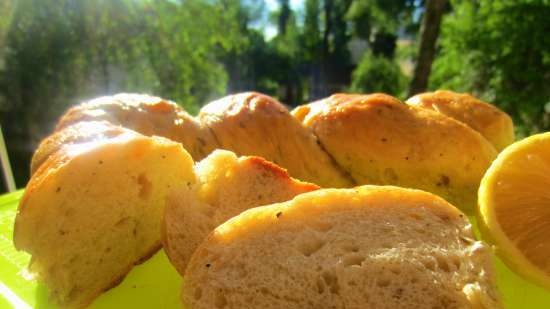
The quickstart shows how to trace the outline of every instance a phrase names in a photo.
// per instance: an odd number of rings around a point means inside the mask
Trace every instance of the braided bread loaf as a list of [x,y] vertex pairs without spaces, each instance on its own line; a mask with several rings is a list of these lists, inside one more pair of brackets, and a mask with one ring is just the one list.
[[[209,231],[227,219],[248,208],[287,200],[299,193],[317,189],[315,185],[292,180],[290,176],[326,187],[352,187],[358,184],[391,184],[423,189],[443,196],[463,210],[470,212],[475,201],[475,192],[482,174],[496,154],[492,145],[473,128],[441,113],[407,105],[387,95],[338,95],[296,109],[291,113],[279,102],[262,94],[251,92],[226,97],[204,106],[196,119],[172,102],[146,95],[124,94],[101,98],[73,107],[60,119],[55,132],[41,143],[32,160],[32,177],[19,208],[14,238],[17,247],[34,255],[31,267],[50,288],[55,299],[63,306],[80,307],[87,304],[102,291],[112,286],[137,263],[160,247],[161,233],[160,221],[169,195],[162,231],[166,251],[179,272],[183,274],[192,253]],[[229,153],[216,153],[202,162],[194,172],[192,159],[199,162],[216,148],[228,149],[239,155],[260,156],[288,170],[288,174],[268,161],[258,158],[241,158]],[[78,225],[80,221],[101,223],[82,228]],[[104,156],[109,158],[109,165],[96,165]],[[124,243],[124,238],[138,235],[137,241]],[[81,258],[88,251],[96,252],[88,258]],[[249,196],[255,191],[261,192],[255,198]],[[41,219],[52,224],[40,225]],[[124,246],[111,246],[121,241]]]
[[476,204],[476,195],[480,180],[497,153],[492,145],[478,133],[463,123],[434,111],[409,106],[390,96],[382,94],[364,95],[352,95],[338,94],[323,100],[296,108],[293,113],[304,125],[312,130],[319,139],[322,145],[353,178],[358,184],[371,184],[394,185],[425,190],[437,194],[468,213],[472,213]]
[[[371,95],[351,95],[339,94],[317,102],[297,107],[290,113],[282,104],[267,96],[253,92],[227,96],[204,106],[196,119],[172,102],[146,95],[124,94],[100,98],[71,108],[60,120],[55,133],[43,142],[34,155],[32,167],[33,172],[49,153],[66,144],[94,138],[97,134],[112,134],[81,123],[89,121],[107,121],[115,125],[128,128],[148,136],[158,135],[180,142],[195,160],[201,160],[217,147],[230,150],[239,155],[254,155],[263,157],[287,169],[291,176],[326,187],[349,187],[359,184],[389,184],[422,189],[439,195],[470,214],[476,202],[476,190],[484,171],[497,154],[494,148],[480,133],[490,136],[496,127],[502,128],[500,136],[491,139],[500,147],[509,142],[512,125],[507,115],[495,107],[469,96],[446,92],[435,92],[438,103],[422,104],[413,102],[429,102],[430,93],[409,100],[409,107],[391,96],[379,94]],[[78,126],[71,129],[61,130],[74,124]]]

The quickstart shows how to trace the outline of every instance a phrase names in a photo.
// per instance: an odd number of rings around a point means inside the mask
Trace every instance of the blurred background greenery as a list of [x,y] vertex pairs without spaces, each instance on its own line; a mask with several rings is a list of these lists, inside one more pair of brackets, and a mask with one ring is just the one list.
[[150,93],[174,100],[193,113],[210,100],[232,92],[255,90],[274,96],[288,105],[296,105],[343,91],[366,92],[384,91],[402,99],[422,91],[442,88],[471,93],[499,106],[514,118],[519,136],[550,129],[550,0],[455,0],[205,0],[0,0],[0,118],[18,187],[24,186],[28,178],[28,167],[32,153],[39,141],[51,132],[57,118],[71,105],[98,96],[123,92]]

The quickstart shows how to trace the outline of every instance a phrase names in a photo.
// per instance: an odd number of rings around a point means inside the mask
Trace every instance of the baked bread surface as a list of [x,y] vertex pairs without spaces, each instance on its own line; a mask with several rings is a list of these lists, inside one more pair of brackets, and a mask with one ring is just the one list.
[[158,137],[147,137],[126,129],[124,133],[110,139],[69,145],[52,154],[38,169],[30,181],[19,206],[14,229],[14,242],[17,249],[26,251],[32,256],[29,268],[39,281],[47,284],[52,300],[62,307],[80,308],[86,306],[99,294],[117,284],[134,265],[146,259],[161,247],[160,234],[160,223],[168,190],[193,180],[193,160],[180,144]]
[[210,128],[219,142],[221,148],[232,151],[239,155],[252,155],[262,157],[286,169],[292,177],[317,184],[323,187],[349,187],[354,185],[353,181],[318,144],[317,140],[310,130],[302,126],[289,112],[285,106],[268,96],[253,92],[234,94],[210,103],[202,108],[198,116],[201,122]]
[[288,202],[250,209],[222,224],[204,241],[194,254],[185,273],[182,294],[183,306],[189,309],[232,308],[297,308],[362,308],[392,309],[401,308],[503,308],[496,291],[490,251],[483,243],[476,241],[465,215],[439,197],[422,191],[392,187],[363,186],[352,189],[324,189],[300,195]]
[[44,139],[43,139],[34,153],[31,162],[31,175],[33,175],[40,166],[53,154],[58,151],[63,147],[74,144],[79,144],[89,142],[93,142],[112,138],[129,131],[122,127],[114,125],[106,121],[81,121],[63,128],[53,133]]
[[250,208],[289,200],[298,194],[319,189],[317,185],[307,183],[291,178],[285,170],[262,158],[253,156],[237,157],[234,153],[224,150],[217,150],[195,165],[196,182],[176,189],[168,196],[163,223],[163,238],[164,249],[172,263],[182,276],[192,254],[209,233],[222,223],[231,218]]
[[482,134],[499,151],[514,142],[515,138],[514,131],[513,122],[510,116],[495,106],[478,99],[470,94],[464,93],[458,93],[446,90],[436,90],[438,91],[424,93],[416,95],[408,99],[406,103],[413,106],[430,109],[441,113],[467,124],[472,128]]
[[62,116],[57,125],[56,131],[72,124],[84,121],[107,121],[112,124],[122,126],[148,136],[162,136],[182,144],[195,160],[200,160],[205,157],[212,151],[218,147],[216,140],[209,130],[201,125],[198,121],[175,103],[158,97],[140,94],[129,94],[124,93],[111,96],[101,97],[72,107]]
[[[290,114],[284,105],[267,96],[256,93],[241,93],[212,102],[203,108],[197,121],[173,102],[145,95],[123,94],[96,99],[70,109],[60,120],[56,132],[42,142],[32,161],[33,176],[22,199],[16,221],[14,240],[18,248],[33,255],[30,269],[49,287],[56,302],[65,307],[84,307],[103,291],[117,284],[132,267],[159,249],[161,233],[168,257],[179,272],[184,274],[192,253],[217,225],[249,208],[288,200],[301,193],[319,189],[316,185],[292,179],[286,171],[260,157],[240,157],[226,151],[217,151],[193,168],[193,161],[181,145],[198,161],[219,146],[243,155],[260,155],[288,169],[291,176],[329,187],[352,187],[355,183],[391,184],[424,189],[440,195],[468,212],[473,209],[479,179],[497,152],[481,135],[462,123],[428,108],[408,106],[388,95],[335,95],[327,99],[297,108]],[[481,280],[462,288],[470,304],[486,304],[475,308],[494,308],[477,291],[486,287]],[[314,282],[325,298],[315,306],[339,300],[324,292],[333,290],[334,271],[321,273],[322,281]],[[317,232],[330,231],[335,224],[315,221],[314,226],[304,225],[306,231],[315,229],[311,237],[320,237]],[[304,247],[294,249],[312,255],[326,244],[304,241]],[[485,271],[485,259],[472,260],[470,272]],[[216,307],[233,303],[213,293]],[[354,216],[336,221],[343,226],[356,221]],[[303,283],[291,275],[287,286]],[[284,297],[289,303],[278,303],[280,308],[292,305],[292,298]],[[256,244],[251,251],[266,252],[262,246]],[[262,224],[251,219],[246,229]],[[372,278],[384,274],[371,269]],[[159,135],[175,140],[144,136],[136,132],[149,136]],[[450,304],[461,303],[452,296]],[[493,298],[491,282],[488,294]]]
[[425,190],[439,195],[464,211],[472,213],[476,204],[477,189],[483,174],[497,154],[493,146],[477,132],[466,125],[452,118],[430,110],[406,105],[397,99],[385,94],[359,95],[337,94],[326,99],[296,108],[292,114],[314,132],[326,151],[360,184],[394,185]]

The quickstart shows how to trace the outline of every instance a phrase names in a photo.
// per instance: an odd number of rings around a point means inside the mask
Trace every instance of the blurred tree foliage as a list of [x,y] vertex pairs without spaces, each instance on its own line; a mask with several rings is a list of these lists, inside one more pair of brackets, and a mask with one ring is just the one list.
[[352,3],[346,17],[352,22],[352,31],[360,38],[366,41],[371,47],[370,52],[365,53],[352,75],[351,92],[387,92],[399,97],[403,97],[407,79],[396,60],[396,51],[399,32],[401,32],[401,36],[414,35],[418,30],[418,21],[414,21],[413,16],[414,12],[419,10],[418,1],[398,0],[382,1],[361,1],[357,0]]
[[359,37],[369,42],[372,47],[372,52],[375,56],[381,54],[387,57],[393,57],[395,52],[397,37],[397,32],[401,30],[406,33],[415,33],[418,29],[418,23],[413,21],[413,12],[418,9],[419,1],[407,0],[380,0],[370,1],[354,0],[347,14],[348,19],[353,22],[353,31]]
[[192,111],[197,110],[198,105],[224,93],[227,75],[217,56],[222,51],[231,51],[241,47],[243,39],[240,35],[237,14],[239,10],[238,2],[189,0],[181,2],[165,0],[144,1],[122,0],[20,0],[11,2],[9,26],[2,23],[4,38],[2,46],[2,64],[0,68],[0,115],[18,184],[23,185],[28,176],[28,161],[39,140],[50,132],[56,120],[68,106],[87,98],[124,91],[150,92],[174,99]]
[[434,63],[434,69],[431,75],[430,89],[444,88],[470,92],[498,105],[512,115],[520,136],[550,129],[550,2],[546,0],[516,0],[468,1],[452,1],[453,11],[443,21],[441,37],[441,50]]
[[363,58],[353,73],[353,81],[350,88],[350,91],[360,93],[364,93],[381,92],[393,94],[397,96],[402,94],[403,91],[406,84],[406,79],[399,66],[396,62],[383,56],[378,56],[368,53]]
[[[50,133],[56,120],[69,106],[93,97],[120,92],[147,92],[174,100],[193,113],[203,104],[226,93],[255,90],[275,96],[289,105],[296,105],[341,91],[369,92],[382,91],[404,98],[412,63],[417,56],[416,37],[424,10],[424,0],[302,0],[300,9],[293,8],[290,0],[276,0],[277,8],[266,14],[268,5],[263,0],[0,0],[0,119],[19,187],[28,180],[28,161],[39,140]],[[550,82],[549,27],[550,5],[547,0],[489,1],[455,0],[443,23],[430,82],[431,89],[442,87],[471,92],[498,104],[513,115],[523,132],[550,129]],[[271,31],[275,33],[272,37],[265,34]]]

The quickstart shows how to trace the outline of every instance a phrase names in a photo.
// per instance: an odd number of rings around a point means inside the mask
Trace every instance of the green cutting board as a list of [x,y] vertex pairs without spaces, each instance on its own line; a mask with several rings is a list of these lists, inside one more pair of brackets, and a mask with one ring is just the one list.
[[[162,250],[146,262],[134,268],[128,275],[121,284],[98,297],[89,308],[93,309],[122,308],[181,308],[179,301],[181,279],[175,270],[169,263],[165,254]],[[46,288],[31,280],[25,279],[24,270],[29,260],[29,255],[15,250],[12,243],[13,224],[19,199],[22,195],[22,191],[0,197],[0,308],[37,308],[42,309],[57,308],[48,301]],[[529,283],[518,277],[502,264],[500,260],[496,259],[498,284],[508,309],[550,309],[550,292]]]

